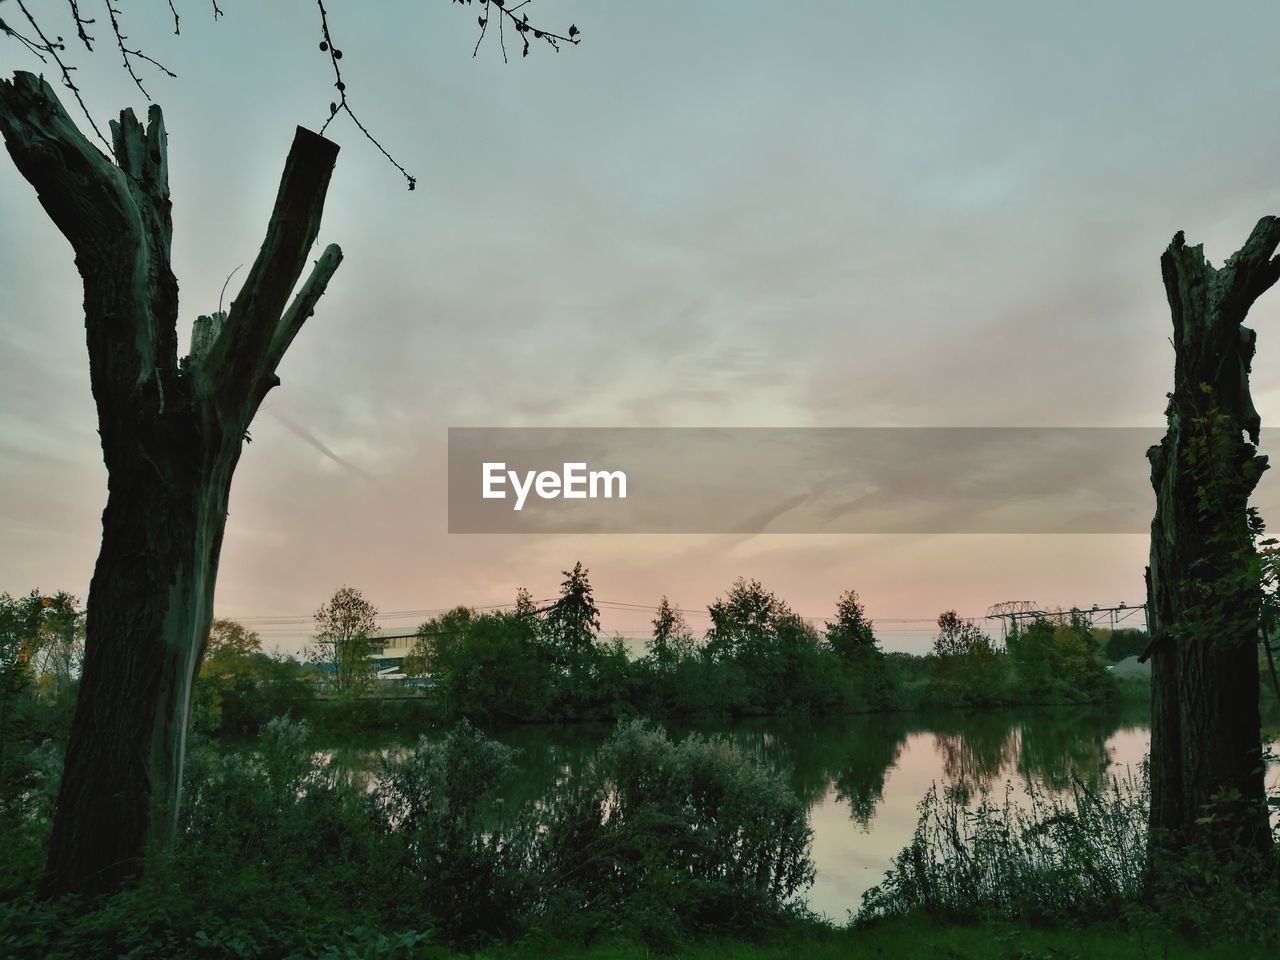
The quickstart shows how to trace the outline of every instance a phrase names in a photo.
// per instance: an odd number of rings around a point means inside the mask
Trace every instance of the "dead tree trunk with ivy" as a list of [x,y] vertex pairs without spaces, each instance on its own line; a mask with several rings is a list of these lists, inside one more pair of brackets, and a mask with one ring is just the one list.
[[1152,665],[1151,830],[1153,873],[1160,870],[1161,855],[1179,853],[1200,840],[1221,859],[1270,847],[1260,740],[1258,637],[1260,594],[1248,509],[1249,498],[1267,462],[1256,450],[1261,422],[1250,397],[1249,378],[1256,334],[1241,324],[1254,301],[1280,278],[1280,258],[1271,257],[1280,241],[1280,221],[1268,216],[1258,223],[1245,245],[1219,269],[1207,262],[1201,246],[1188,247],[1180,231],[1162,256],[1162,274],[1172,315],[1175,356],[1174,387],[1167,404],[1167,435],[1147,452],[1156,499],[1147,582]]
[[0,81],[0,132],[19,171],[33,186],[50,218],[70,243],[82,282],[90,372],[108,481],[102,543],[90,588],[82,680],[55,815],[43,891],[47,895],[110,889],[140,871],[145,855],[170,843],[176,821],[192,687],[210,628],[214,588],[231,482],[248,426],[266,393],[279,383],[276,367],[342,260],[338,246],[327,247],[292,300],[319,229],[324,202],[338,147],[317,134],[297,129],[261,249],[229,311],[197,319],[188,357],[178,356],[178,286],[170,265],[171,222],[165,129],[160,109],[152,105],[145,127],[126,109],[112,126],[112,159],[81,134],[46,81],[21,71],[10,81]]

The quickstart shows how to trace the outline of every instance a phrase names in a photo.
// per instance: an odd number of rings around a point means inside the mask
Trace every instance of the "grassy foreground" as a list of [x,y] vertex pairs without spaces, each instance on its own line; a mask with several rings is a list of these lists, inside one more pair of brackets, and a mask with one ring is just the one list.
[[923,916],[881,922],[867,928],[846,930],[805,929],[760,942],[715,941],[676,950],[667,954],[655,954],[651,948],[627,943],[602,944],[586,949],[577,946],[532,941],[475,954],[475,960],[551,960],[555,958],[582,958],[586,960],[648,960],[660,955],[691,960],[836,960],[840,958],[884,958],[888,960],[1074,960],[1225,960],[1243,957],[1239,946],[1217,942],[1194,943],[1167,931],[1135,931],[1108,923],[1087,928],[1038,928],[995,922],[970,925],[941,924]]
[[39,878],[59,757],[43,748],[29,755],[19,802],[0,807],[0,958],[44,960],[293,960],[537,960],[541,958],[927,958],[1012,960],[1280,956],[1280,867],[1270,857],[1226,870],[1189,849],[1184,859],[1164,864],[1157,884],[1144,893],[1147,785],[1145,770],[1104,787],[1032,792],[1027,800],[934,789],[925,795],[911,843],[862,901],[855,929],[832,928],[804,912],[800,898],[814,876],[807,811],[785,776],[728,741],[694,735],[675,740],[641,721],[620,726],[595,752],[569,787],[507,809],[494,792],[512,768],[512,750],[466,725],[388,757],[370,780],[350,777],[309,745],[306,724],[283,718],[269,722],[253,751],[201,754],[188,763],[189,797],[180,822],[182,841],[136,883],[101,898],[40,902],[30,893]]

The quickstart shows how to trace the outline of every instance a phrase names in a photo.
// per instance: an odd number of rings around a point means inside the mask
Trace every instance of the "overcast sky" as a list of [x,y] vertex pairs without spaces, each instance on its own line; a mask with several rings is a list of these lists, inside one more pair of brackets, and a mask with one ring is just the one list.
[[[342,146],[319,241],[341,243],[347,260],[284,362],[235,476],[216,613],[237,618],[305,617],[340,584],[358,585],[383,612],[508,602],[519,585],[550,597],[564,568],[583,560],[602,600],[648,605],[663,595],[696,612],[740,575],[762,579],[804,615],[826,616],[842,589],[857,587],[890,648],[918,648],[921,625],[888,623],[1021,598],[1048,606],[1142,601],[1143,536],[451,536],[446,533],[445,447],[448,426],[1148,426],[1160,423],[1173,362],[1158,256],[1178,228],[1221,263],[1264,213],[1280,213],[1275,6],[1269,2],[769,2],[536,0],[529,15],[552,29],[578,25],[584,43],[556,54],[540,47],[506,65],[492,36],[472,59],[478,9],[439,1],[327,2],[354,108],[419,182],[415,193],[347,121],[331,129]],[[313,2],[220,0],[227,16],[214,25],[207,4],[180,1],[182,36],[152,7],[125,28],[179,78],[146,77],[167,118],[184,344],[194,315],[215,310],[226,275],[255,256],[294,126],[324,120],[332,83]],[[5,157],[0,197],[0,590],[65,589],[85,595],[97,549],[105,490],[72,252]],[[1265,424],[1280,425],[1280,292],[1256,307],[1255,399]],[[91,57],[70,46],[89,105],[101,124],[121,105],[146,106],[107,46]],[[267,642],[293,649],[306,626],[260,624]],[[609,607],[605,627],[638,633],[647,615]],[[0,43],[3,70],[39,68],[14,42]],[[57,32],[73,37],[58,4],[40,4]],[[420,617],[409,613],[384,622],[412,629]]]

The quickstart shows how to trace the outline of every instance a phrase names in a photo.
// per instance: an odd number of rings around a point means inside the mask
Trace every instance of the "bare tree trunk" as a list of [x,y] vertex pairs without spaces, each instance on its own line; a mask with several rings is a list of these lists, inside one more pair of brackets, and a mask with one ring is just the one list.
[[159,461],[144,453],[120,461],[110,476],[131,478],[124,483],[112,482],[103,522],[103,541],[90,590],[86,660],[55,818],[46,884],[51,894],[70,889],[109,887],[137,870],[142,850],[167,844],[181,796],[181,777],[192,685],[212,618],[213,590],[235,452],[212,457],[210,464]]
[[207,641],[231,480],[248,426],[267,392],[279,382],[274,370],[342,259],[337,246],[327,248],[290,304],[290,298],[317,235],[337,145],[299,127],[290,151],[262,249],[228,313],[197,318],[189,357],[177,355],[177,283],[170,266],[171,223],[164,122],[159,107],[152,106],[145,129],[127,109],[112,126],[114,163],[81,135],[46,82],[20,71],[11,82],[0,82],[0,129],[13,160],[75,252],[85,291],[85,318],[91,377],[109,486],[101,549],[88,597],[85,664],[55,815],[43,894],[108,890],[141,870],[146,854],[165,848],[172,839],[181,798],[181,778],[193,682]]
[[1261,754],[1257,646],[1260,595],[1247,513],[1248,501],[1267,460],[1256,453],[1260,420],[1250,398],[1249,375],[1256,335],[1241,325],[1252,303],[1280,277],[1280,258],[1270,258],[1280,240],[1280,221],[1268,216],[1259,222],[1244,247],[1219,269],[1207,263],[1201,246],[1189,247],[1179,232],[1162,257],[1163,277],[1172,314],[1176,358],[1174,384],[1166,412],[1169,427],[1160,445],[1148,450],[1157,501],[1147,579],[1152,658],[1151,831],[1153,871],[1160,871],[1162,855],[1179,853],[1201,839],[1221,858],[1270,848]]

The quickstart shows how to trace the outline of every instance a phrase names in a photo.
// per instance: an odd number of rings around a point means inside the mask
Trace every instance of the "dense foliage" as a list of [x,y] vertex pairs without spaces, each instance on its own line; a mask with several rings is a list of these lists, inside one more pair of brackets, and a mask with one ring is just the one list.
[[233,621],[215,619],[193,693],[193,728],[200,733],[254,734],[272,717],[287,713],[293,706],[311,697],[314,686],[307,681],[303,665],[288,656],[264,654],[258,634]]
[[455,947],[547,929],[570,930],[583,942],[621,934],[667,945],[729,921],[742,931],[759,930],[795,914],[797,897],[813,879],[805,808],[781,776],[726,742],[692,737],[675,744],[662,731],[637,724],[621,726],[576,779],[573,787],[518,810],[504,809],[496,797],[511,769],[511,750],[463,724],[444,737],[387,757],[373,777],[351,777],[308,745],[306,724],[277,718],[266,725],[253,752],[198,751],[189,768],[189,796],[175,853],[134,888],[96,901],[39,903],[30,897],[52,798],[48,789],[27,790],[20,809],[6,809],[2,834],[14,856],[0,892],[0,942],[7,957],[334,956],[335,945],[353,937],[363,943],[361,956],[405,956],[423,944]]
[[[699,639],[670,601],[660,604],[644,656],[631,661],[618,640],[600,637],[586,570],[569,571],[553,627],[525,593],[511,612],[454,610],[422,626],[410,671],[431,678],[426,694],[412,699],[324,697],[333,685],[292,658],[265,655],[258,636],[231,621],[215,623],[197,685],[196,731],[179,845],[137,886],[104,900],[40,903],[30,894],[42,865],[74,677],[62,685],[48,675],[76,652],[77,634],[65,621],[75,605],[36,595],[0,602],[5,673],[0,831],[8,866],[0,883],[0,953],[48,957],[311,956],[429,956],[489,943],[561,941],[587,945],[621,938],[664,952],[720,934],[793,936],[809,927],[798,900],[813,876],[805,805],[834,786],[858,824],[871,821],[906,727],[868,744],[855,737],[815,775],[796,758],[691,735],[678,740],[640,722],[622,723],[608,742],[534,780],[531,789],[508,789],[514,752],[463,722],[448,735],[395,749],[371,773],[313,745],[304,722],[271,717],[287,711],[324,717],[321,707],[375,726],[397,724],[414,712],[482,721],[614,717],[631,713],[794,713],[1100,699],[1111,692],[1103,662],[1107,636],[1071,613],[1032,621],[998,645],[952,612],[941,617],[935,651],[927,657],[883,654],[856,595],[847,593],[822,634],[756,581],[739,581],[711,608],[711,629]],[[1211,932],[1230,916],[1232,938],[1256,945],[1276,904],[1204,860],[1162,878],[1160,904],[1133,899],[1143,877],[1145,793],[1131,783],[1098,789],[1108,759],[1102,739],[1063,759],[1049,729],[1028,721],[1014,733],[993,713],[992,724],[952,736],[944,722],[931,726],[949,787],[926,797],[916,837],[863,909],[866,923],[909,913],[1071,923],[1100,916]],[[1028,781],[1045,784],[1028,807],[993,802],[984,792],[1013,761]],[[788,779],[761,762],[763,757],[798,768]],[[226,734],[259,732],[250,750]]]
[[[642,654],[635,657],[619,637],[602,636],[588,571],[579,564],[566,573],[560,597],[542,610],[521,590],[513,609],[487,612],[458,607],[422,624],[402,663],[408,684],[374,680],[372,609],[356,589],[342,588],[322,609],[310,663],[264,651],[258,634],[230,620],[215,620],[193,694],[193,729],[204,734],[254,735],[269,718],[288,713],[326,727],[393,727],[409,719],[485,724],[627,719],[640,716],[670,718],[833,715],[900,710],[1105,701],[1121,690],[1102,667],[1114,635],[1095,629],[1078,613],[1032,621],[1009,637],[1004,651],[976,625],[949,611],[942,615],[931,655],[884,654],[857,593],[847,590],[821,631],[759,582],[740,579],[708,607],[709,628],[699,638],[678,607],[662,597]],[[44,597],[36,592],[25,598],[0,597],[0,773],[13,756],[4,743],[22,735],[22,717],[32,701],[60,705],[67,721],[74,701],[83,636],[83,614],[68,596]],[[1132,694],[1145,698],[1145,686],[1131,681]]]
[[1006,645],[1019,687],[1035,699],[1049,700],[1094,699],[1107,688],[1107,676],[1101,660],[1102,653],[1090,624],[1079,611],[1072,611],[1068,616],[1056,622],[1040,617],[1008,636]]
[[899,709],[1104,700],[1116,694],[1103,668],[1101,636],[1080,613],[1035,621],[1011,638],[1006,653],[981,628],[949,611],[941,615],[934,653],[926,657],[883,654],[857,592],[845,592],[822,632],[758,581],[739,579],[706,609],[710,625],[702,638],[696,637],[681,610],[662,597],[642,656],[632,661],[620,639],[602,638],[588,573],[580,564],[565,573],[560,598],[540,612],[524,593],[513,611],[483,613],[460,607],[423,624],[405,670],[429,677],[442,716],[484,723],[624,718],[630,716],[672,717],[836,714]]

